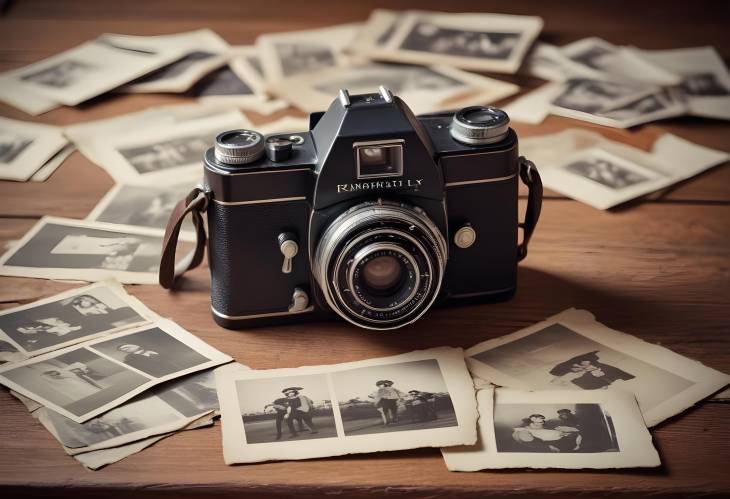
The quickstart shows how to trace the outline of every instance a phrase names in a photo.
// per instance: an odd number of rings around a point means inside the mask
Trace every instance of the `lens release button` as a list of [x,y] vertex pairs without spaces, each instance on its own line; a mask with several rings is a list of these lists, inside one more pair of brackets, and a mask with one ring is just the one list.
[[464,249],[468,248],[472,246],[476,240],[476,232],[471,226],[467,225],[462,227],[455,233],[454,238],[454,242],[457,247]]

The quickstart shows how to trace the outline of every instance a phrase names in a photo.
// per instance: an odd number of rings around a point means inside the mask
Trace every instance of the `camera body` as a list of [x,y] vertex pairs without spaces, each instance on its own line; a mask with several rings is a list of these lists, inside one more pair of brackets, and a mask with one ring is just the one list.
[[[392,329],[414,322],[434,303],[455,303],[478,300],[494,301],[511,297],[516,287],[518,252],[518,186],[520,166],[517,137],[504,113],[494,108],[466,108],[459,123],[452,112],[415,117],[405,103],[382,87],[379,93],[350,96],[343,90],[326,112],[310,115],[310,131],[263,136],[253,131],[233,131],[218,135],[217,146],[206,151],[204,187],[208,197],[209,257],[212,311],[217,324],[232,329],[338,315],[360,327],[378,330]],[[470,123],[486,122],[490,124],[470,130]],[[468,120],[468,112],[480,114],[476,120]]]

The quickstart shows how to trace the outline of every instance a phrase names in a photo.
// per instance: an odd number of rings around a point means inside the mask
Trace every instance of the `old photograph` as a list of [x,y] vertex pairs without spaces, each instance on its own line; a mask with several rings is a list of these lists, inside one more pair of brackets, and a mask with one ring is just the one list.
[[[50,217],[44,217],[15,245],[0,258],[0,275],[20,276],[57,279],[71,279],[93,281],[115,278],[122,283],[156,283],[162,244],[162,232],[158,230]],[[189,250],[192,245],[182,243]]]
[[472,379],[464,363],[463,349],[441,347],[382,358],[340,364],[269,370],[249,370],[234,364],[219,369],[216,373],[216,384],[221,405],[224,459],[227,464],[304,459],[359,453],[457,445],[472,445],[476,440],[476,404]]
[[437,66],[428,67],[399,64],[375,63],[368,63],[319,71],[315,74],[309,74],[287,79],[272,88],[273,92],[291,102],[299,108],[308,112],[316,112],[327,108],[336,97],[340,88],[347,88],[351,94],[377,93],[379,85],[384,85],[396,95],[403,99],[414,113],[419,114],[455,108],[475,102],[493,102],[518,92],[518,87],[512,84],[452,68]]
[[601,148],[587,148],[579,151],[565,158],[546,172],[546,183],[557,186],[556,190],[568,196],[591,205],[599,209],[606,209],[657,190],[672,183],[672,178],[652,168],[655,162],[649,157],[636,157],[631,160],[617,154],[612,154]]
[[217,411],[218,404],[212,371],[207,371],[190,375],[156,387],[147,394],[143,394],[98,417],[89,420],[83,423],[77,423],[47,408],[40,409],[36,415],[41,422],[65,448],[67,453],[73,455],[100,449],[114,447],[145,438],[181,429],[208,413]]
[[78,423],[82,423],[123,403],[146,390],[164,382],[229,362],[231,358],[215,349],[169,320],[157,319],[156,323],[127,330],[20,362],[0,367],[0,383]]
[[105,35],[98,39],[90,41],[36,63],[32,64],[13,74],[14,84],[28,86],[35,92],[55,101],[72,106],[120,86],[174,61],[184,55],[186,48],[169,45],[167,49],[154,52],[139,49],[141,41],[135,39],[145,37],[131,37],[115,35]]
[[359,435],[458,426],[457,418],[437,360],[429,359],[404,363],[367,367],[337,372],[332,375],[345,435]]
[[204,152],[213,145],[215,136],[222,131],[247,127],[251,123],[237,110],[230,110],[223,113],[218,113],[190,120],[169,122],[163,127],[133,129],[124,134],[106,134],[97,138],[92,144],[94,160],[116,180],[121,183],[141,183],[142,179],[147,183],[157,180],[168,183],[179,175],[189,176],[200,171]]
[[[410,11],[400,18],[392,35],[387,30],[381,31],[380,38],[370,43],[369,54],[378,59],[424,64],[443,64],[464,69],[513,73],[517,71],[528,49],[542,28],[543,22],[539,17],[493,14],[453,14]],[[384,16],[380,22],[384,25],[387,21]]]
[[584,392],[548,391],[521,391],[512,389],[487,387],[478,390],[477,397],[480,416],[478,424],[479,440],[475,446],[461,446],[441,449],[449,471],[476,471],[484,469],[517,468],[561,468],[566,469],[655,467],[661,465],[660,460],[635,399],[629,391],[590,391]]
[[249,96],[254,94],[254,90],[237,74],[227,65],[212,72],[205,76],[197,83],[192,87],[191,94],[197,97],[220,96],[245,95]]
[[151,328],[134,333],[95,343],[89,347],[106,356],[155,378],[166,377],[207,363],[211,360],[160,328]]
[[268,85],[277,83],[283,79],[340,65],[348,61],[343,51],[353,40],[360,26],[359,24],[345,24],[319,29],[291,32],[265,34],[258,37],[256,41],[265,80]]
[[[160,229],[164,229],[177,202],[184,198],[199,181],[199,175],[195,174],[187,181],[166,185],[156,186],[152,185],[118,184],[113,187],[96,206],[88,216],[87,220]],[[182,230],[190,232],[194,230],[191,220],[185,220]]]
[[68,141],[63,135],[61,127],[29,122],[0,117],[0,179],[7,180],[25,181],[29,179],[67,145]]
[[598,80],[583,78],[575,78],[567,81],[561,94],[553,100],[553,107],[563,108],[568,110],[591,114],[613,109],[625,103],[632,102],[641,97],[654,93],[656,89],[651,87],[635,83]]
[[251,444],[318,439],[337,437],[337,432],[328,381],[325,374],[316,375],[287,376],[264,379],[246,380],[237,380],[236,387],[247,445]]
[[[116,332],[123,329],[149,322],[156,315],[127,293],[116,281],[106,281],[81,288],[74,289],[33,303],[5,310],[0,313],[0,341],[9,342],[25,357],[38,355],[102,335]],[[4,354],[0,351],[0,360]]]
[[634,393],[648,425],[653,426],[712,394],[730,382],[730,377],[663,348],[611,329],[596,321],[590,313],[581,310],[569,309],[540,323],[509,335],[484,342],[467,350],[467,361],[472,372],[496,385],[519,389],[538,390],[560,389],[579,390],[618,389]]

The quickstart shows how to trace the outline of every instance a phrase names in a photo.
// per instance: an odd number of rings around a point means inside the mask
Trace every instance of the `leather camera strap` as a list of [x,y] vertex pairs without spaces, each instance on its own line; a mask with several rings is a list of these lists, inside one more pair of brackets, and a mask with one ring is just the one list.
[[528,188],[528,202],[526,210],[524,222],[519,224],[519,227],[523,229],[523,240],[518,246],[518,260],[524,259],[527,254],[528,245],[540,216],[543,196],[543,188],[540,176],[538,170],[532,162],[523,157],[520,157],[520,177],[522,181]]
[[[173,211],[167,224],[164,237],[159,272],[159,284],[166,289],[172,289],[177,279],[186,271],[197,267],[203,260],[207,240],[202,214],[207,208],[208,198],[201,189],[196,187],[182,200],[178,202]],[[187,214],[191,214],[196,233],[196,247],[175,265],[175,258],[179,233],[184,220]]]

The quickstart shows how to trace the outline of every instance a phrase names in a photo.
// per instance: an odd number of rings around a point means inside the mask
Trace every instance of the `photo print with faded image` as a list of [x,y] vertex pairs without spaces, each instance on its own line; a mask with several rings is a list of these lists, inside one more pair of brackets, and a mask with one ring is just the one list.
[[158,318],[155,323],[120,332],[20,362],[0,367],[0,383],[40,404],[78,423],[82,423],[100,414],[118,406],[142,392],[164,382],[226,363],[232,359],[170,321]]
[[635,83],[598,80],[583,78],[574,78],[567,81],[561,94],[553,100],[553,106],[577,112],[588,113],[597,113],[615,108],[625,103],[630,102],[654,92],[655,88]]
[[104,448],[114,447],[154,435],[179,430],[206,414],[218,411],[218,402],[214,384],[213,370],[209,370],[166,383],[150,390],[149,395],[145,393],[100,416],[79,424],[47,408],[41,408],[35,415],[64,447],[67,453],[73,455]]
[[470,57],[482,57],[496,59],[506,59],[510,57],[518,42],[521,32],[496,32],[474,31],[442,27],[426,22],[418,22],[399,46],[403,49]]
[[418,361],[367,367],[335,372],[332,376],[344,430],[346,436],[458,426],[458,420],[437,359],[427,359]]
[[[0,339],[13,344],[15,351],[22,353],[21,358],[38,355],[104,334],[110,334],[126,328],[149,322],[155,315],[136,299],[127,294],[115,280],[100,283],[72,290],[32,303],[0,312]],[[5,356],[0,352],[0,360],[14,360]]]
[[598,183],[612,189],[620,189],[634,185],[648,180],[648,178],[635,171],[630,170],[603,158],[587,158],[567,164],[564,168],[570,172]]
[[0,179],[7,180],[25,181],[30,179],[46,165],[52,163],[54,156],[60,155],[62,150],[67,146],[68,141],[64,136],[60,127],[0,117]]
[[[115,278],[123,283],[156,283],[162,245],[162,233],[158,230],[49,217],[44,217],[15,245],[0,258],[0,275],[35,277],[51,279],[72,279],[94,281]],[[184,244],[188,250],[191,244]]]
[[13,162],[23,150],[25,150],[33,142],[32,138],[25,136],[16,134],[10,131],[0,129],[0,163],[8,164]]
[[296,441],[337,437],[337,432],[332,405],[332,398],[326,374],[318,375],[288,376],[260,379],[235,381],[242,420],[247,444],[269,443],[283,441]]
[[479,438],[476,445],[445,448],[441,451],[449,471],[476,471],[486,469],[525,468],[561,468],[565,469],[655,467],[660,465],[660,460],[635,399],[632,393],[618,390],[566,391],[524,391],[502,388],[483,387],[476,393],[480,417],[478,423]]
[[347,454],[472,444],[476,441],[476,423],[477,415],[473,383],[465,364],[463,350],[449,347],[441,347],[382,358],[340,364],[269,370],[249,370],[235,364],[216,370],[216,384],[221,406],[224,459],[227,464],[316,458]]
[[506,336],[481,343],[466,351],[468,367],[476,375],[496,385],[519,389],[538,390],[562,389],[583,390],[618,389],[634,393],[648,425],[653,426],[674,415],[715,392],[730,382],[730,377],[672,352],[662,347],[644,342],[632,336],[607,328],[586,311],[569,309],[540,323]]

